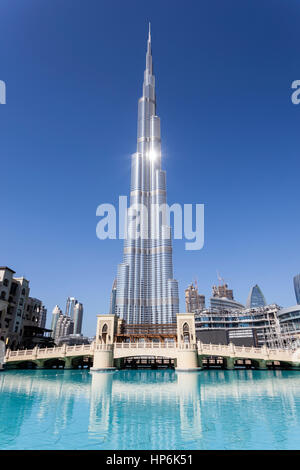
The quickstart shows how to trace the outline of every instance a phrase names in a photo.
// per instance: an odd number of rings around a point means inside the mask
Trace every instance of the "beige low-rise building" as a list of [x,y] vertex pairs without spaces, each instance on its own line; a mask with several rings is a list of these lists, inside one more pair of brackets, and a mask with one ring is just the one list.
[[15,271],[6,266],[0,267],[0,339],[12,350],[23,346],[23,339],[30,334],[30,328],[35,327],[39,327],[39,323],[42,313],[44,322],[46,310],[39,299],[29,297],[30,288],[29,287],[29,281],[23,277],[14,277]]

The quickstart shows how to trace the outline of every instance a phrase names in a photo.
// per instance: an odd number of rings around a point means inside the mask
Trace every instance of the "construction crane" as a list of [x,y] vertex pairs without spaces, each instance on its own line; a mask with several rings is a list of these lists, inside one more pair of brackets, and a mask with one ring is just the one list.
[[224,285],[225,283],[225,279],[221,277],[218,271],[217,269],[217,278],[219,282],[220,285],[222,280]]

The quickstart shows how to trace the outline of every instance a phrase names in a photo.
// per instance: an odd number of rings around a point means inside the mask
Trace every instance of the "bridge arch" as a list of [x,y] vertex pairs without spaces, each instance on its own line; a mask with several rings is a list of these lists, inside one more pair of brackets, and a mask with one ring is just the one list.
[[120,369],[140,369],[174,369],[177,365],[177,359],[169,357],[161,356],[136,355],[134,356],[128,356],[116,359],[114,359],[114,366]]
[[66,359],[64,358],[50,358],[43,361],[43,368],[47,369],[58,368],[64,368],[66,364]]
[[35,369],[37,368],[37,364],[35,361],[31,360],[26,360],[13,364],[12,365],[13,368],[22,369]]

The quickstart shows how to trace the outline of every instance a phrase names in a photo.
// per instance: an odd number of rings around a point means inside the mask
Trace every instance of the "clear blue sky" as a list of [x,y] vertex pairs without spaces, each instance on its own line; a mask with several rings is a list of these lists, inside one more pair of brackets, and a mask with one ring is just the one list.
[[96,238],[96,207],[103,202],[117,203],[118,195],[128,195],[130,180],[130,156],[136,149],[137,100],[141,95],[148,21],[152,23],[153,52],[157,86],[158,112],[162,122],[163,166],[167,171],[168,203],[205,203],[205,247],[199,252],[185,251],[183,241],[174,242],[174,275],[179,280],[181,307],[184,311],[184,288],[197,277],[201,292],[209,296],[218,270],[234,291],[235,299],[245,302],[250,286],[258,282],[269,303],[274,301],[285,306],[295,304],[292,276],[300,271],[299,170],[300,105],[294,106],[290,100],[292,80],[300,79],[300,5],[298,0],[209,0],[204,1],[78,0],[2,0],[0,7],[0,79],[7,83],[7,104],[0,106],[1,197],[0,264],[9,266],[30,280],[31,295],[42,299],[48,309],[48,318],[56,302],[64,308],[67,295],[74,296],[84,303],[84,332],[91,335],[95,332],[96,314],[108,312],[110,290],[118,264],[122,259],[122,241],[101,241]]

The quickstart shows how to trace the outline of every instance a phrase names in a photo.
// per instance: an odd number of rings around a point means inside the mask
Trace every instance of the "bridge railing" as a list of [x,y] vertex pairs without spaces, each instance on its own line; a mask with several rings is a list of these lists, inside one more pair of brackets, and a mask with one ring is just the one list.
[[98,350],[113,350],[113,344],[97,343],[99,344],[96,344],[94,349],[97,351]]
[[25,356],[32,355],[33,350],[21,350],[11,351],[9,349],[6,355],[7,356],[9,355],[10,357],[19,356]]
[[90,351],[95,346],[92,344],[84,344],[82,345],[66,346],[66,345],[50,348],[39,348],[20,350],[12,351],[8,349],[5,357],[6,361],[13,358],[19,358],[31,356],[37,357],[54,356],[59,356],[83,351],[86,352]]
[[260,348],[238,346],[236,346],[232,344],[226,345],[218,344],[220,345],[210,344],[205,344],[198,342],[197,346],[199,351],[213,351],[211,352],[225,351],[229,353],[236,352],[242,352],[246,353],[248,352],[260,354],[262,353],[262,349]]
[[42,349],[37,348],[36,351],[36,355],[41,356],[41,355],[44,356],[56,354],[59,354],[63,352],[63,347],[55,347],[53,348],[40,348]]
[[148,349],[159,348],[157,349],[166,348],[175,348],[177,344],[171,343],[151,342],[133,342],[125,343],[127,342],[122,342],[120,343],[114,343],[114,347],[118,349]]
[[66,350],[67,352],[71,351],[89,351],[91,349],[92,345],[90,344],[83,344],[81,345],[67,346]]
[[193,343],[184,343],[168,342],[162,343],[164,342],[133,342],[125,343],[127,342],[122,342],[120,343],[114,343],[114,348],[121,349],[177,349],[184,349],[195,350],[197,347],[197,345]]
[[38,348],[13,351],[8,349],[6,352],[5,361],[12,360],[18,360],[24,358],[25,361],[28,357],[39,358],[59,356],[68,356],[84,354],[89,352],[91,354],[96,350],[110,350],[122,348],[123,349],[157,349],[198,350],[199,354],[205,354],[215,356],[219,355],[230,356],[239,356],[244,357],[249,355],[249,357],[274,358],[280,360],[290,360],[294,351],[286,349],[270,349],[265,346],[260,348],[240,346],[236,346],[232,344],[226,345],[205,344],[198,341],[197,344],[191,343],[163,342],[146,342],[127,342],[109,344],[97,343],[69,346],[64,345],[59,347],[47,348]]
[[247,354],[259,356],[281,356],[283,355],[288,357],[294,352],[288,349],[284,349],[276,348],[278,349],[271,348],[267,348],[265,345],[259,348],[255,347],[237,346],[233,344],[226,345],[218,344],[220,345],[210,344],[205,344],[200,342],[197,343],[198,351],[200,352],[215,353],[219,352],[221,356],[225,351],[225,353],[238,355],[239,353],[243,355]]

